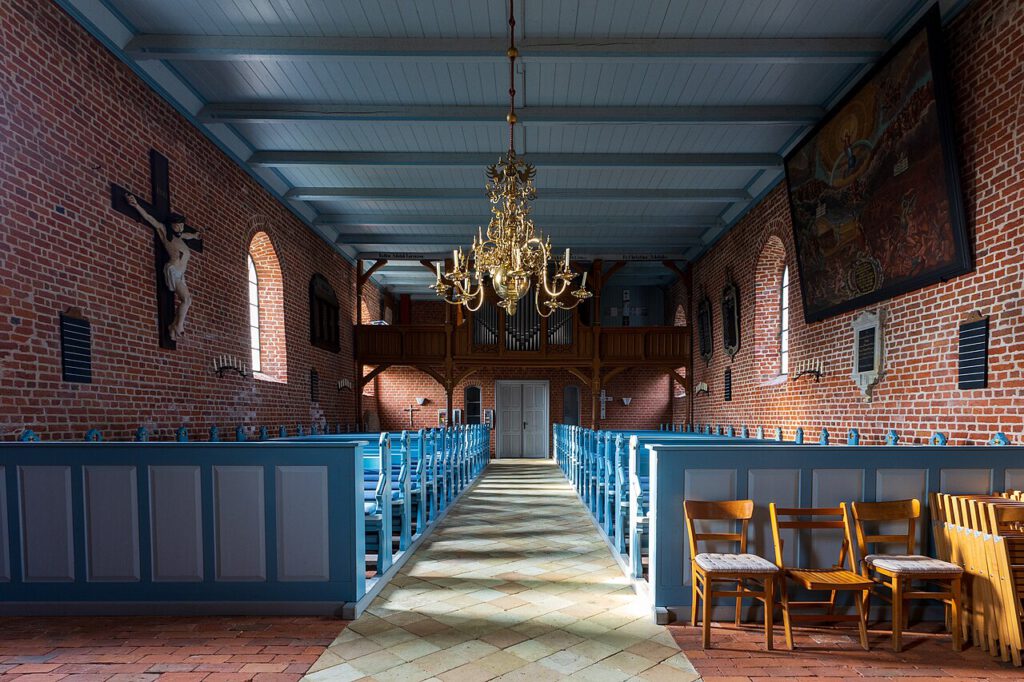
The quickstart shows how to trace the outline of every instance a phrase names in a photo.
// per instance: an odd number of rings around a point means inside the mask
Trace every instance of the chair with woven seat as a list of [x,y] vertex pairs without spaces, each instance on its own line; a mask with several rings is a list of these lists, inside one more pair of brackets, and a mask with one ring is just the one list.
[[[868,650],[866,619],[867,596],[875,582],[854,571],[853,551],[848,514],[845,503],[833,508],[782,508],[770,503],[770,513],[776,562],[783,576],[780,595],[787,646],[793,649],[792,628],[793,622],[857,622],[862,649]],[[783,559],[783,539],[779,532],[786,529],[809,530],[842,530],[842,539],[837,563],[831,567],[819,568],[786,568]],[[787,587],[788,581],[808,591],[825,591],[831,593],[828,601],[796,601],[789,598]],[[836,612],[836,596],[842,592],[853,592],[856,615]],[[823,609],[824,613],[793,613],[794,609]]]
[[[875,587],[872,591],[878,593],[877,588],[885,588],[890,592],[892,605],[892,646],[895,653],[902,650],[902,632],[906,613],[904,602],[913,599],[933,599],[943,602],[949,609],[953,651],[961,651],[961,579],[964,569],[956,564],[915,553],[915,528],[921,509],[919,499],[882,502],[852,502],[852,511],[861,561],[862,575],[873,580]],[[887,524],[905,522],[905,532],[897,532],[870,534],[865,532],[865,523]],[[868,553],[871,547],[877,548],[881,545],[897,545],[903,551],[899,554]],[[913,582],[924,582],[941,588],[935,591],[913,590]]]
[[[752,500],[726,501],[703,501],[685,500],[683,506],[689,538],[692,577],[691,625],[696,626],[699,599],[703,599],[702,626],[702,648],[710,647],[710,628],[712,604],[716,596],[735,596],[735,626],[740,624],[742,599],[748,596],[762,601],[765,606],[764,626],[767,650],[773,649],[773,618],[775,582],[779,571],[778,567],[764,558],[747,553],[747,529],[755,507]],[[724,521],[739,522],[741,532],[697,532],[694,521]],[[739,554],[699,552],[699,544],[701,542],[722,541],[738,543]],[[736,584],[736,589],[716,589],[716,583]]]

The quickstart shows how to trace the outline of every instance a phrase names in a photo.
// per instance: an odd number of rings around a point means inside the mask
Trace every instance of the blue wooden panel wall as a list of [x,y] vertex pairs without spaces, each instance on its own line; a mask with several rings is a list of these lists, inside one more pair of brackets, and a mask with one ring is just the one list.
[[309,442],[272,441],[257,443],[0,443],[0,598],[9,612],[26,602],[126,604],[132,602],[177,603],[185,610],[201,613],[203,604],[242,602],[267,611],[339,613],[345,604],[357,602],[366,592],[361,442]]
[[[650,506],[651,546],[649,582],[652,606],[659,608],[690,606],[689,559],[682,504],[684,499],[754,499],[757,511],[750,527],[750,550],[773,561],[772,535],[767,510],[769,502],[792,506],[831,506],[841,501],[919,498],[926,505],[929,492],[982,493],[1021,487],[1024,482],[1024,447],[863,446],[852,448],[787,444],[727,444],[695,441],[685,444],[677,443],[647,445],[650,455]],[[839,544],[831,537],[816,538],[791,532],[784,551],[788,565],[831,565],[836,559]],[[932,551],[925,509],[920,540],[922,552]]]

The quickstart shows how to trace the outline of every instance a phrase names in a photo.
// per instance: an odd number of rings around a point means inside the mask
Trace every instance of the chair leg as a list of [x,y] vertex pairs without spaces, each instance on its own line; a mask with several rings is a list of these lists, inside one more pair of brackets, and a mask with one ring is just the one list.
[[710,638],[711,610],[713,599],[713,587],[710,581],[705,579],[703,593],[702,635],[702,648],[706,649],[710,647]]
[[[740,625],[741,619],[742,597],[736,597],[735,603],[735,607],[734,626],[738,628]],[[743,581],[738,579],[737,584],[737,591],[742,591]]]
[[856,597],[854,600],[859,620],[858,624],[860,643],[864,650],[869,650],[867,634],[866,622],[868,610],[868,591],[864,590],[863,596]]
[[773,650],[773,621],[774,599],[774,585],[775,579],[773,575],[764,579],[764,602],[765,606],[764,621],[766,644],[766,650]]
[[792,632],[792,626],[790,616],[788,600],[788,592],[785,577],[779,579],[780,599],[782,609],[784,630],[788,650],[794,650]]
[[960,624],[961,616],[961,578],[956,578],[951,581],[950,592],[951,596],[950,603],[950,619],[953,651],[957,652],[961,651],[962,647]]
[[901,578],[897,577],[893,577],[892,582],[892,647],[894,652],[899,653],[902,648],[903,599],[903,582]]
[[691,626],[695,627],[697,623],[698,599],[698,592],[697,585],[698,577],[696,571],[691,570],[692,586],[691,609]]

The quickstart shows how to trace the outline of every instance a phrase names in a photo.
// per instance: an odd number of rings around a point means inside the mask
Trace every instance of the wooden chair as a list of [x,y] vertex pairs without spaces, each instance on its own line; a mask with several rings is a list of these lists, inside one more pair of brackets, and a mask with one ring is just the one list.
[[[866,619],[867,598],[874,581],[854,572],[848,513],[844,502],[833,508],[780,508],[771,502],[770,511],[776,563],[782,572],[783,584],[780,594],[787,645],[793,649],[792,626],[793,622],[835,622],[854,621],[858,623],[860,643],[863,649],[868,650]],[[783,541],[779,532],[786,529],[842,530],[842,538],[837,564],[826,568],[785,568],[783,558]],[[826,591],[831,594],[828,601],[790,601],[786,587],[787,580],[809,591]],[[859,592],[853,597],[857,615],[836,613],[836,595],[841,592]],[[824,609],[824,613],[792,613],[793,608]]]
[[[702,648],[710,647],[710,628],[712,604],[716,596],[735,596],[735,625],[740,625],[742,599],[748,596],[762,601],[765,606],[764,626],[767,650],[773,649],[773,624],[774,590],[779,568],[760,556],[747,553],[747,529],[755,507],[752,500],[730,501],[700,501],[686,500],[683,506],[689,538],[692,578],[691,624],[696,627],[698,598],[703,600],[702,626]],[[697,533],[694,522],[705,520],[740,522],[741,532],[719,532]],[[700,541],[722,541],[738,543],[739,554],[699,553]],[[736,590],[716,589],[716,583],[736,583]]]
[[[852,509],[863,576],[873,579],[877,587],[887,588],[891,594],[893,631],[892,646],[895,652],[901,651],[905,613],[905,601],[913,599],[935,599],[948,605],[953,651],[961,651],[961,582],[963,568],[953,563],[915,553],[915,528],[921,509],[919,499],[883,502],[852,502]],[[865,533],[865,523],[885,524],[891,522],[905,522],[905,533]],[[872,545],[876,550],[883,545],[898,545],[903,552],[896,554],[868,553]],[[938,591],[913,590],[913,582],[925,582],[941,587]]]

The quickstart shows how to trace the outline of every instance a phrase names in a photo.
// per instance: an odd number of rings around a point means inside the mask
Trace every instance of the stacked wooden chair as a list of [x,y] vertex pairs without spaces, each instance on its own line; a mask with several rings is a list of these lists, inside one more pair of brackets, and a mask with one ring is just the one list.
[[[767,650],[773,649],[773,626],[774,592],[779,567],[761,557],[747,553],[747,533],[749,522],[753,515],[754,505],[752,500],[709,502],[686,500],[683,505],[690,546],[692,585],[691,608],[691,625],[696,626],[699,600],[703,600],[702,621],[702,648],[710,647],[710,628],[712,604],[716,596],[735,597],[735,625],[740,625],[742,599],[748,597],[760,600],[765,606],[764,626]],[[696,521],[722,521],[740,525],[740,532],[697,532]],[[700,542],[726,541],[738,544],[739,554],[699,552]],[[722,589],[723,583],[730,588],[735,584],[735,589]]]
[[938,556],[963,568],[962,593],[965,616],[960,624],[959,635],[1004,661],[1012,661],[1014,665],[1021,666],[1024,646],[1024,603],[1024,495],[1017,490],[997,495],[965,495],[931,494],[930,499],[934,537]]

